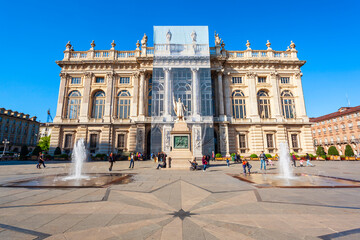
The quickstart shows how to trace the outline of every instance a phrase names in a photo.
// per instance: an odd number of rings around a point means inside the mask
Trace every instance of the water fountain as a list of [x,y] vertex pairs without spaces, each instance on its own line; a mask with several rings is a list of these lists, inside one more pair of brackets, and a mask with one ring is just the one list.
[[[5,187],[33,187],[37,188],[41,187],[50,188],[70,188],[77,187],[82,188],[101,187],[105,187],[111,184],[125,184],[130,182],[133,180],[131,178],[132,174],[122,173],[89,173],[85,174],[83,168],[85,162],[87,158],[87,152],[84,139],[79,139],[74,146],[72,154],[72,161],[70,170],[68,174],[46,175],[40,177],[12,182],[7,183],[0,186]],[[105,170],[108,166],[105,161],[104,165],[106,165]]]
[[85,142],[83,138],[80,138],[76,143],[71,157],[72,159],[72,168],[70,171],[70,175],[64,178],[64,180],[73,180],[88,179],[89,177],[82,174],[83,165],[87,157],[87,150],[86,152]]
[[279,163],[279,177],[287,179],[290,179],[294,177],[293,172],[291,165],[290,157],[288,144],[285,142],[281,142],[283,143],[280,143]]
[[[243,181],[249,182],[255,184],[256,187],[263,188],[271,187],[292,188],[324,188],[331,187],[335,188],[348,187],[360,187],[360,182],[355,181],[348,179],[341,179],[327,176],[315,175],[304,173],[293,173],[293,167],[291,166],[291,162],[288,144],[285,142],[281,142],[279,148],[280,152],[279,153],[278,169],[278,173],[253,173],[249,175],[231,175],[234,177]],[[301,168],[305,170],[307,168]]]

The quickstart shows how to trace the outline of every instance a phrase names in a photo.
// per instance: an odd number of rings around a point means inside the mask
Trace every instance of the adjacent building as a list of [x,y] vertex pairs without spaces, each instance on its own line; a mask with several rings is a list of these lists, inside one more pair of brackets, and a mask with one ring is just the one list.
[[37,143],[40,123],[36,121],[37,117],[29,117],[29,114],[26,114],[15,111],[9,110],[11,109],[0,108],[0,151],[4,151],[4,148],[6,144],[6,147],[5,151],[16,152],[20,152],[21,146],[25,145],[28,147],[29,151],[33,150]]
[[[148,46],[146,33],[141,41],[136,43],[136,49],[131,51],[115,50],[116,45],[113,40],[110,50],[95,50],[95,41],[91,42],[91,49],[83,51],[75,51],[70,42],[67,43],[63,59],[55,62],[61,67],[59,93],[56,116],[52,125],[50,152],[59,146],[64,151],[71,152],[74,142],[83,137],[91,153],[105,153],[123,151],[139,151],[150,154],[151,148],[151,134],[157,133],[159,148],[166,152],[172,149],[167,147],[169,128],[160,127],[153,132],[154,110],[161,114],[155,121],[162,122],[173,121],[172,99],[168,89],[169,85],[178,83],[182,99],[188,107],[185,114],[185,119],[193,132],[192,147],[199,139],[193,138],[200,135],[200,141],[204,134],[196,135],[197,123],[208,122],[213,135],[215,152],[225,155],[235,152],[247,156],[253,153],[259,154],[263,150],[268,153],[274,154],[279,151],[279,143],[288,142],[291,151],[302,153],[314,153],[311,125],[306,113],[301,78],[301,68],[306,62],[298,59],[293,41],[286,51],[273,50],[268,40],[265,50],[252,50],[248,40],[245,50],[226,50],[224,41],[215,33],[215,46],[207,48],[209,59],[201,59],[200,53],[207,49],[196,42],[196,32],[189,34],[189,43],[180,47],[170,42],[177,36],[169,30],[166,34],[167,41],[154,47]],[[197,60],[195,68],[191,59],[181,58],[181,71],[177,68],[175,55],[170,59],[160,57],[155,60],[154,55],[158,51],[162,52],[187,51],[192,52]],[[209,79],[209,84],[202,85],[201,79]],[[201,66],[202,62],[208,70],[204,71]],[[206,118],[199,114],[206,111]],[[165,60],[168,67],[162,67]]]
[[315,118],[311,118],[310,120],[312,123],[312,132],[314,143],[315,149],[319,146],[323,146],[326,153],[330,146],[335,146],[341,155],[345,154],[345,147],[348,143],[352,148],[357,156],[359,152],[360,134],[360,105],[355,107],[342,107],[336,112],[331,113],[326,115]]

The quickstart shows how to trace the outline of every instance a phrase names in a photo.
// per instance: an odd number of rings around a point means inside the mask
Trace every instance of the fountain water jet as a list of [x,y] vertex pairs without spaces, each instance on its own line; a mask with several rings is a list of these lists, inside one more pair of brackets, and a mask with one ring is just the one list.
[[283,143],[280,143],[279,163],[279,177],[283,178],[288,179],[294,178],[293,170],[292,170],[290,157],[288,144],[285,142],[281,142]]
[[87,155],[86,149],[85,147],[85,143],[83,137],[76,142],[72,155],[72,168],[69,176],[64,178],[64,180],[72,180],[70,179],[76,180],[87,178],[89,177],[85,175],[82,175],[83,164],[86,159]]

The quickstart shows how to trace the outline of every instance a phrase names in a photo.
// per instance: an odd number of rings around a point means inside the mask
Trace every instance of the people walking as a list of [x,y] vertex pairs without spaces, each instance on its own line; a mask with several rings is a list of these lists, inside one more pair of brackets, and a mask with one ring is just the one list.
[[129,168],[134,168],[134,155],[135,154],[131,153],[130,158],[130,164]]
[[115,158],[113,154],[113,152],[111,152],[108,158],[108,160],[110,163],[109,171],[112,171],[113,163],[115,162]]
[[311,165],[309,166],[314,166],[310,161],[310,157],[308,153],[306,153],[306,159],[307,161],[306,166]]
[[206,155],[205,157],[205,154],[202,158],[203,170],[205,173],[207,166]]
[[293,166],[296,167],[296,157],[294,153],[293,152],[292,157]]
[[262,170],[263,166],[265,171],[266,169],[266,160],[267,158],[264,152],[265,151],[262,151],[259,157],[260,157],[261,162],[261,166],[260,170]]
[[46,167],[44,163],[44,159],[43,154],[41,151],[39,154],[37,168],[40,169],[41,169],[41,165],[45,166],[43,167],[45,168]]
[[246,174],[247,161],[244,159],[242,162],[243,169],[243,173]]
[[227,166],[228,168],[230,164],[228,163],[230,162],[228,157],[226,160]]

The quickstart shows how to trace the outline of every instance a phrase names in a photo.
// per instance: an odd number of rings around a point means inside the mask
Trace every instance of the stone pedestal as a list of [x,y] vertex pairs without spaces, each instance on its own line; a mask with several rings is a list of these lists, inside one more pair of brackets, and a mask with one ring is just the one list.
[[174,124],[173,130],[170,132],[171,140],[171,150],[169,155],[167,156],[171,158],[171,169],[189,169],[190,165],[189,161],[192,161],[193,155],[191,149],[191,132],[188,127],[185,121],[179,121]]

